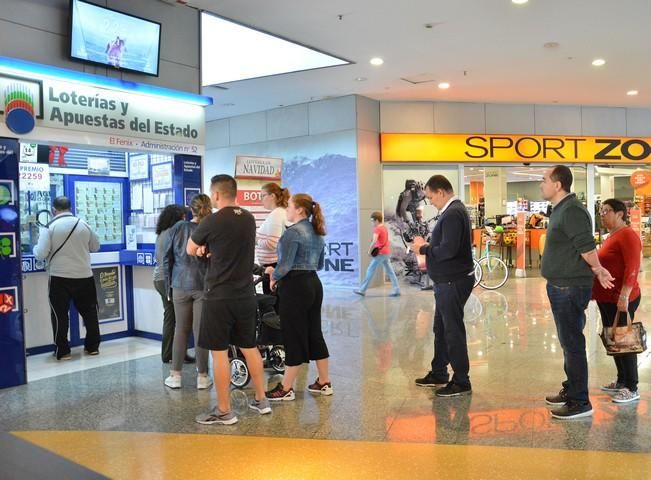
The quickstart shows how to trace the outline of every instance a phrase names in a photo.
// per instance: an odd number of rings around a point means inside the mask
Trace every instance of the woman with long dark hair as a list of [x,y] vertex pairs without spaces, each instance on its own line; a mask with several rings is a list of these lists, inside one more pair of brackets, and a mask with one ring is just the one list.
[[[168,280],[172,290],[172,298],[174,307],[176,322],[173,345],[172,364],[169,375],[164,382],[167,387],[174,389],[181,388],[181,374],[184,357],[190,333],[194,332],[195,344],[198,338],[204,298],[204,280],[208,266],[207,259],[200,257],[188,255],[186,250],[188,242],[192,234],[202,220],[212,213],[210,197],[204,194],[199,194],[192,198],[190,205],[192,213],[192,220],[179,222],[170,229],[170,241],[166,256]],[[196,345],[195,350],[198,376],[196,385],[198,389],[209,389],[212,385],[212,380],[208,373],[208,351]]]
[[293,223],[281,237],[278,246],[278,263],[276,268],[268,267],[267,273],[271,275],[270,285],[272,289],[278,284],[279,308],[281,327],[286,354],[285,362],[286,366],[283,380],[273,389],[266,394],[270,401],[290,401],[295,399],[293,384],[300,366],[311,361],[316,361],[318,376],[314,383],[308,386],[308,391],[322,395],[332,395],[333,391],[329,376],[328,349],[323,336],[321,322],[321,311],[323,296],[323,288],[317,273],[324,265],[324,249],[325,223],[320,205],[307,194],[296,194],[290,198],[287,209],[287,220]]
[[[641,299],[641,295],[638,279],[641,255],[641,239],[628,224],[628,214],[626,205],[618,199],[607,199],[602,204],[600,214],[603,226],[608,230],[609,235],[597,252],[601,265],[609,271],[614,278],[614,288],[605,290],[596,278],[593,285],[592,298],[597,301],[604,327],[612,326],[617,316],[621,315],[624,320],[628,314],[633,320]],[[603,386],[602,390],[613,394],[612,401],[616,403],[628,403],[639,399],[637,353],[626,353],[613,356],[617,371],[617,377],[615,381]]]
[[185,215],[185,211],[183,207],[177,204],[173,204],[165,207],[159,215],[155,232],[157,236],[155,247],[155,253],[156,265],[154,266],[153,279],[154,287],[159,294],[163,305],[164,312],[163,317],[162,340],[162,347],[161,354],[163,363],[169,363],[172,358],[172,348],[175,326],[175,318],[173,304],[170,298],[168,298],[169,292],[165,281],[166,273],[164,270],[164,256],[168,249],[169,243],[169,229],[179,221],[183,220]]

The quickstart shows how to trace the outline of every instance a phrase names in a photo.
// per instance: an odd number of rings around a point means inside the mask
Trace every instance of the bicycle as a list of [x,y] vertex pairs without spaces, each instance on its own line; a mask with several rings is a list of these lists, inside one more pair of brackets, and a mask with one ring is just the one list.
[[508,268],[504,261],[498,256],[490,253],[490,244],[494,243],[489,232],[487,234],[489,237],[485,243],[484,255],[477,259],[475,257],[475,249],[473,246],[473,251],[474,273],[475,279],[474,288],[478,285],[487,290],[496,290],[505,284],[509,276]]

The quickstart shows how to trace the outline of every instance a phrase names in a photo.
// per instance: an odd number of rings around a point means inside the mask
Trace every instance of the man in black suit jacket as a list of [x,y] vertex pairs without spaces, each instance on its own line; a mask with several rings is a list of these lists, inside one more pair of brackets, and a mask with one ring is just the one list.
[[[425,189],[428,199],[439,211],[439,218],[432,232],[429,245],[419,236],[414,241],[414,251],[426,256],[427,271],[434,284],[434,292],[436,304],[434,320],[434,357],[431,363],[431,370],[425,377],[415,380],[418,386],[434,386],[446,384],[435,392],[438,397],[448,397],[472,394],[469,376],[469,362],[464,321],[464,306],[471,293],[474,284],[471,231],[470,220],[465,206],[455,195],[452,186],[447,178],[441,175],[434,175],[428,181]],[[450,381],[447,368],[448,364],[452,366],[453,376]]]

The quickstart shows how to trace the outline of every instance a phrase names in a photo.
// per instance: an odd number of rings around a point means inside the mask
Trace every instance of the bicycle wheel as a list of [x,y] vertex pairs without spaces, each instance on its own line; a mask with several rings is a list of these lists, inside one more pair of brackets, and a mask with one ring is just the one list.
[[478,261],[474,259],[473,258],[474,266],[474,283],[473,288],[477,287],[480,283],[482,279],[482,268]]
[[493,290],[499,288],[506,283],[508,276],[508,269],[505,263],[500,258],[488,255],[479,259],[479,263],[482,271],[482,276],[480,282],[481,287],[489,290]]

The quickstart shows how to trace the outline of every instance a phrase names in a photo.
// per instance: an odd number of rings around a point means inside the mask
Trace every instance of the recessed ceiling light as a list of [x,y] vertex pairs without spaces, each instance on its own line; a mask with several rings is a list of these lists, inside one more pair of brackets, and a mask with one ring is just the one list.
[[638,90],[631,90],[627,92],[627,95],[630,96],[635,96],[639,94]]
[[360,82],[365,81],[368,79],[365,77],[356,77],[355,80],[356,81]]
[[606,64],[606,61],[603,59],[600,58],[593,60],[592,65],[598,67],[600,67]]
[[543,47],[549,49],[553,49],[559,47],[559,43],[557,42],[548,42],[543,45]]
[[381,58],[379,57],[375,57],[370,60],[370,64],[375,66],[379,66],[383,64],[384,62],[385,61]]
[[512,4],[513,3],[517,5],[523,5],[529,2],[527,1],[529,0],[512,0]]
[[442,82],[438,84],[438,88],[441,89],[445,90],[450,88],[450,83],[444,82]]
[[222,105],[222,106],[227,107],[235,106],[235,104],[233,103],[225,103],[223,104]]

